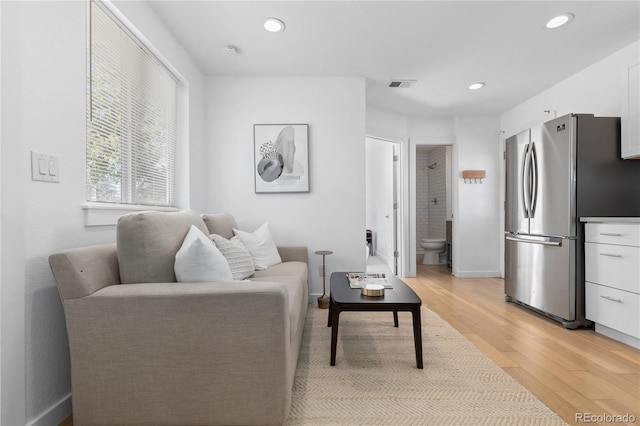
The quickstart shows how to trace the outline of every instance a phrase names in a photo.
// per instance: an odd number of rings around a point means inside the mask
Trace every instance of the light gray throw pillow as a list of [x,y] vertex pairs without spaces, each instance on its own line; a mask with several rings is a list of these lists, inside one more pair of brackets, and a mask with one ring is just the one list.
[[254,274],[255,267],[250,253],[238,237],[233,237],[229,240],[217,234],[211,234],[209,237],[215,244],[227,261],[230,267],[234,280],[243,280],[250,277]]

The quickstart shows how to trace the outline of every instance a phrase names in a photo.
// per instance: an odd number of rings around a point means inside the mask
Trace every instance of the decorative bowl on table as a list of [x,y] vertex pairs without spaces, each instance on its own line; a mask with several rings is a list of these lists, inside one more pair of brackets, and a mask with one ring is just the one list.
[[384,291],[385,289],[383,285],[375,284],[363,284],[361,288],[361,294],[365,296],[374,297],[379,297],[384,296]]

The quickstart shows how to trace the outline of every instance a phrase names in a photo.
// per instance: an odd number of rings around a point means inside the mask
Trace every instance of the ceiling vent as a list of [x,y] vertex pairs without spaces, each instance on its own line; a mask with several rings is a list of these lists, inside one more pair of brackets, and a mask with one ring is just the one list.
[[391,80],[388,86],[388,87],[393,88],[408,88],[414,85],[417,81],[415,80]]

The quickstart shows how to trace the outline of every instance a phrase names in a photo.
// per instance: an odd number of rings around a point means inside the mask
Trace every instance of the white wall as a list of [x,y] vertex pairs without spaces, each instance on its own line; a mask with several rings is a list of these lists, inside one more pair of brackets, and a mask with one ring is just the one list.
[[368,105],[366,107],[366,121],[367,135],[389,140],[400,141],[406,140],[408,133],[408,117]]
[[[500,243],[502,238],[500,216],[502,210],[500,193],[501,175],[501,157],[499,147],[499,135],[498,116],[465,116],[456,118],[456,137],[458,152],[458,175],[453,177],[457,184],[457,208],[454,207],[454,241],[453,254],[455,263],[456,275],[460,277],[500,277],[502,261],[500,254]],[[482,183],[464,183],[461,177],[462,170],[486,170],[486,177]]]
[[455,120],[452,118],[432,118],[412,117],[408,120],[407,127],[407,134],[412,138],[426,138],[430,139],[443,138],[447,139],[455,136]]
[[[418,119],[410,120],[409,124],[412,153],[415,153],[416,145],[452,145],[452,160],[451,164],[453,179],[451,183],[453,220],[453,236],[452,240],[453,274],[460,277],[490,277],[499,276],[501,263],[500,252],[501,235],[499,231],[500,227],[500,162],[498,117],[490,116],[461,116],[453,120],[441,119]],[[485,169],[488,175],[483,184],[471,185],[464,184],[461,178],[461,172],[466,169]],[[415,177],[415,161],[413,161],[411,174]],[[412,246],[416,246],[415,235],[412,235]],[[411,204],[415,205],[415,197]]]
[[393,271],[394,258],[393,253],[394,249],[393,242],[393,184],[394,180],[393,171],[393,161],[394,149],[392,143],[378,139],[366,138],[366,228],[372,230],[375,255],[380,257]]
[[[45,1],[41,2],[2,2],[2,137],[1,142],[2,226],[2,286],[1,290],[2,312],[2,420],[2,425],[55,424],[70,415],[70,383],[66,332],[62,307],[48,263],[48,255],[68,248],[115,241],[114,226],[85,228],[82,205],[85,201],[86,79],[86,3],[73,1]],[[146,37],[190,80],[192,93],[202,93],[203,78],[168,32],[156,24],[154,16],[145,3],[133,2],[124,8],[141,31],[149,30]],[[60,164],[60,183],[31,182],[30,150],[58,155]],[[191,131],[196,151],[202,139],[202,104],[198,105],[197,95],[189,107],[195,123]]]
[[[318,250],[330,250],[335,253],[327,257],[327,274],[336,271],[364,270],[365,216],[365,83],[363,78],[311,78],[229,77],[212,76],[207,78],[207,131],[208,143],[205,212],[228,212],[234,215],[241,229],[252,231],[267,220],[277,245],[305,245],[309,248],[310,271],[310,292],[316,296],[322,293],[322,280],[318,273],[321,257],[313,253]],[[254,193],[253,124],[309,123],[310,193],[258,194]]]
[[[441,118],[408,117],[367,105],[367,135],[369,136],[396,141],[401,144],[401,176],[403,189],[400,203],[404,211],[402,218],[404,231],[401,240],[401,262],[400,269],[403,276],[411,277],[416,275],[416,165],[415,161],[416,153],[416,145],[455,145],[455,127],[453,119]],[[454,171],[457,165],[452,163]],[[455,198],[455,186],[452,194]],[[456,153],[452,152],[454,159]]]
[[[408,252],[406,276],[415,276],[417,238],[416,233],[416,146],[421,145],[452,145],[451,173],[455,176],[451,183],[453,222],[453,274],[462,277],[487,277],[500,276],[502,261],[500,246],[502,237],[500,223],[501,214],[500,197],[501,156],[498,117],[490,116],[443,118],[405,117],[373,107],[367,107],[367,129],[370,136],[389,137],[395,135],[407,138],[406,146],[407,158],[406,165],[408,198],[407,209],[409,225],[404,236],[407,244],[402,247]],[[479,190],[473,190],[468,186],[464,187],[459,174],[465,169],[485,169],[491,178],[486,179]]]

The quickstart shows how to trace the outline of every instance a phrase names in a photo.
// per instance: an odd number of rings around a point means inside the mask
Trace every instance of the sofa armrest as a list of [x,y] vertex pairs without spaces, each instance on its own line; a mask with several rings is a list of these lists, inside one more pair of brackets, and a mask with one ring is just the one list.
[[[78,418],[79,424],[93,423],[106,418],[114,424],[132,423],[131,413],[139,413],[139,424],[159,424],[174,421],[190,424],[246,424],[260,415],[268,425],[283,422],[287,417],[291,393],[286,363],[291,356],[288,293],[283,284],[272,282],[235,282],[231,283],[166,283],[115,285],[105,287],[88,296],[64,301],[72,365],[72,393],[83,397],[74,400],[74,421]],[[93,418],[97,406],[101,419]],[[274,401],[283,401],[282,406],[274,405]],[[238,416],[238,412],[246,412],[246,417]]]
[[278,246],[277,248],[282,261],[284,262],[291,261],[298,261],[303,262],[308,264],[308,251],[307,247],[301,246]]
[[66,299],[86,296],[104,287],[119,283],[120,281],[116,243],[78,248],[54,254],[49,257],[49,263],[62,299]]

